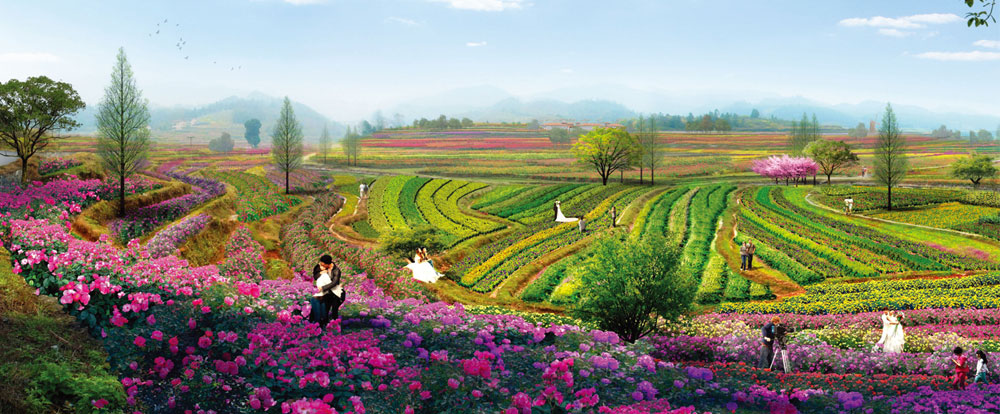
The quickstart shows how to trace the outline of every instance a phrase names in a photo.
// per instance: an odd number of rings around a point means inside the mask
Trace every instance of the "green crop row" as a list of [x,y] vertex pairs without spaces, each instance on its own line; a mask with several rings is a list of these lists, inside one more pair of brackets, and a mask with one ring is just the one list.
[[552,186],[548,192],[535,198],[516,205],[513,205],[497,213],[498,216],[506,218],[511,217],[520,213],[540,206],[544,206],[548,208],[552,207],[551,203],[563,194],[573,190],[581,186],[580,184],[563,184],[565,185]]
[[414,227],[429,224],[422,215],[417,207],[416,201],[419,190],[432,179],[427,178],[417,177],[412,179],[408,180],[400,192],[399,199],[399,209],[410,228]]
[[492,189],[479,198],[471,207],[476,210],[481,210],[492,205],[515,197],[521,193],[530,189],[533,187],[518,185],[506,185],[504,186],[499,186]]

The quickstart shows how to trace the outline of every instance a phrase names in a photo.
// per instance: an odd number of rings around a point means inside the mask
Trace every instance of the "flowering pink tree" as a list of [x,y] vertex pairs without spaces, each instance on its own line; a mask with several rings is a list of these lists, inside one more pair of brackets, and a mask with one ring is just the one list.
[[777,183],[779,179],[784,179],[787,185],[790,179],[796,182],[803,180],[810,175],[815,176],[818,170],[818,165],[811,158],[805,157],[791,157],[787,155],[773,156],[767,158],[754,160],[751,170],[765,177],[772,178]]

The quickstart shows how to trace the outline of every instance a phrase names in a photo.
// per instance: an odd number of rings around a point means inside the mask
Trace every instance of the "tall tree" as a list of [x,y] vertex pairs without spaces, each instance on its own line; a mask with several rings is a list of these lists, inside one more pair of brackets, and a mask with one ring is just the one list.
[[318,145],[320,154],[322,156],[324,165],[327,163],[327,156],[330,150],[332,142],[331,141],[331,137],[327,126],[325,124],[322,133],[319,139]]
[[0,82],[0,146],[13,150],[21,161],[21,181],[27,183],[27,169],[30,158],[47,147],[53,138],[53,133],[62,130],[72,130],[80,125],[71,117],[86,105],[69,83],[56,82],[44,76],[30,77],[24,81],[13,79],[5,83]]
[[819,168],[828,178],[827,183],[831,183],[831,177],[837,170],[847,166],[852,165],[858,162],[858,156],[851,151],[850,145],[842,141],[824,140],[817,140],[808,144],[803,152],[810,157],[818,164]]
[[248,120],[244,122],[245,130],[245,138],[249,145],[253,148],[257,148],[260,142],[260,129],[262,125],[258,119],[254,118]]
[[760,114],[759,111],[755,108],[753,109],[752,110],[750,116],[751,119],[756,119],[760,118]]
[[645,144],[646,134],[647,136],[646,124],[644,116],[640,114],[637,125],[636,134],[637,147],[635,151],[638,151],[640,160],[639,160],[638,164],[640,172],[640,184],[642,184],[644,179],[643,175],[644,171],[644,165],[645,157],[644,152],[646,147]]
[[634,156],[636,145],[635,138],[625,130],[616,128],[596,128],[581,137],[572,145],[572,150],[579,163],[593,167],[601,177],[603,186],[607,184],[607,180],[613,172],[625,169],[634,164]]
[[141,90],[138,88],[124,50],[120,47],[111,76],[111,83],[105,90],[105,95],[98,108],[97,121],[98,132],[97,151],[103,166],[110,176],[117,179],[119,184],[118,199],[118,211],[121,216],[125,214],[125,180],[138,171],[146,158],[150,144],[150,139],[148,102],[143,98]]
[[896,117],[889,103],[887,104],[885,112],[882,118],[878,137],[875,144],[874,153],[874,178],[881,184],[887,187],[887,209],[892,211],[892,188],[898,185],[904,177],[908,169],[908,162],[905,152],[906,142],[899,129]]
[[979,155],[973,154],[969,157],[956,160],[952,165],[952,176],[956,178],[970,180],[974,186],[978,186],[983,178],[996,178],[998,169],[994,166],[992,157],[985,155]]
[[272,158],[277,169],[285,174],[285,193],[289,194],[289,174],[301,167],[303,154],[303,137],[302,126],[297,120],[288,97],[286,95],[279,117],[272,133]]
[[663,154],[658,142],[657,124],[655,116],[648,119],[649,127],[647,131],[647,136],[643,143],[644,148],[643,155],[650,174],[650,181],[651,185],[655,185],[655,170],[662,162]]

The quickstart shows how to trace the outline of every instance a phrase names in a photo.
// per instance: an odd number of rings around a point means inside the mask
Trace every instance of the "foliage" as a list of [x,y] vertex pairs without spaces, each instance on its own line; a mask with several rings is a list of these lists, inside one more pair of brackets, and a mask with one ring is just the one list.
[[789,143],[790,151],[794,154],[802,154],[808,144],[820,139],[819,124],[814,113],[811,122],[805,113],[803,114],[800,122],[792,122],[789,138]]
[[211,151],[218,152],[227,153],[232,151],[235,145],[235,143],[231,136],[228,132],[223,132],[220,137],[213,139],[209,142],[208,146]]
[[244,122],[245,130],[244,137],[249,145],[253,148],[257,148],[261,140],[260,137],[260,129],[262,125],[259,119],[253,118]]
[[901,133],[891,105],[887,104],[879,132],[879,136],[875,143],[874,154],[874,179],[887,188],[887,209],[891,211],[893,206],[892,197],[892,188],[898,185],[903,179],[909,167],[906,155],[906,140]]
[[972,154],[970,157],[957,159],[952,165],[952,176],[959,179],[967,179],[971,181],[974,186],[978,186],[983,178],[991,179],[997,176],[997,169],[993,164],[993,158],[988,155],[980,155]]
[[695,289],[694,280],[679,271],[681,263],[678,249],[667,244],[661,236],[650,236],[646,242],[622,241],[611,237],[599,240],[593,249],[593,256],[586,261],[581,272],[581,300],[572,309],[571,313],[582,320],[595,322],[601,328],[615,332],[628,342],[633,342],[653,331],[659,318],[672,320],[684,313],[691,305]]
[[261,220],[274,215],[281,214],[302,201],[298,198],[293,196],[285,196],[279,193],[280,190],[265,178],[250,174],[237,172],[206,172],[205,175],[234,186],[238,195],[235,207],[237,219],[242,222],[251,222]]
[[332,142],[328,128],[325,124],[319,139],[318,144],[319,155],[321,155],[325,165],[327,161],[327,157],[329,154]]
[[285,194],[290,193],[288,175],[301,167],[303,154],[303,140],[302,125],[297,121],[289,99],[286,95],[277,123],[273,128],[271,153],[274,164],[277,169],[285,174]]
[[607,185],[607,181],[611,174],[617,171],[626,169],[633,165],[638,154],[636,140],[626,130],[615,128],[596,128],[581,137],[573,144],[572,151],[578,163],[589,166],[596,170],[602,181],[602,184]]
[[398,231],[383,234],[379,239],[379,243],[382,249],[385,253],[401,259],[412,257],[418,248],[426,248],[428,253],[435,254],[443,251],[446,246],[441,242],[441,238],[437,230],[433,226],[427,225],[422,225],[411,229],[408,228]]
[[791,157],[786,154],[780,157],[773,156],[763,159],[753,160],[752,171],[762,176],[774,179],[776,183],[778,179],[783,179],[787,181],[792,178],[797,181],[811,175],[816,174],[818,167],[817,163],[811,159],[806,157]]
[[851,146],[844,141],[824,140],[820,139],[810,143],[805,147],[804,152],[807,155],[819,166],[820,171],[827,176],[827,182],[829,185],[831,177],[837,170],[847,166],[853,165],[858,162],[858,156],[851,151]]
[[21,161],[21,183],[27,183],[27,169],[29,159],[47,147],[56,137],[55,132],[72,130],[80,125],[72,116],[86,106],[84,102],[70,84],[54,81],[44,76],[28,77],[24,82],[14,79],[0,83],[0,148],[13,150]]

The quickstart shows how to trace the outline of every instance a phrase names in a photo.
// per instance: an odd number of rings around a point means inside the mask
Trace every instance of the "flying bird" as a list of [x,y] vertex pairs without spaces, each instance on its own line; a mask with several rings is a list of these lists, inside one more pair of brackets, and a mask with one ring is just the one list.
[[163,23],[167,23],[168,20],[166,18]]
[[158,30],[154,33],[159,34],[160,32],[160,30]]
[[185,56],[185,60],[188,60],[189,56]]

